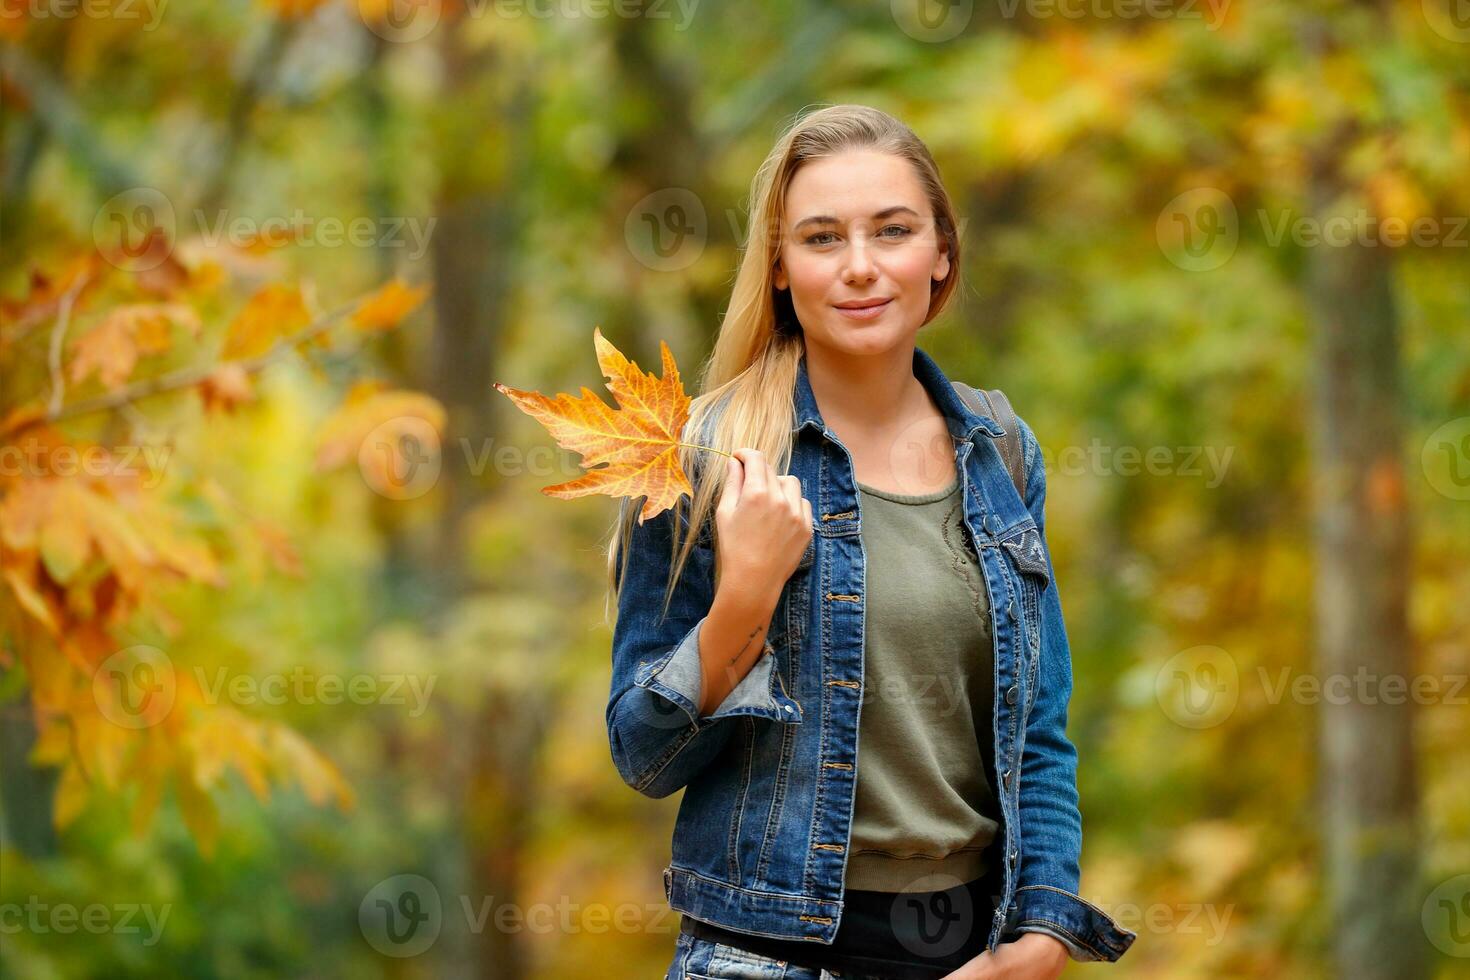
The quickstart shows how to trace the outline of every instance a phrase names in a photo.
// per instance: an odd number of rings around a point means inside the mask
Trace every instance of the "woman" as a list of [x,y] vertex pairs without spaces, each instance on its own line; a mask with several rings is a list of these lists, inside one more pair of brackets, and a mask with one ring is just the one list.
[[784,133],[753,181],[750,235],[726,315],[691,411],[685,442],[726,451],[680,450],[695,491],[689,504],[636,524],[637,504],[626,500],[610,546],[609,577],[619,607],[607,719],[613,761],[628,784],[655,799],[684,788],[664,890],[683,922],[668,977],[1056,978],[1066,960],[1117,960],[1136,937],[1077,894],[1081,837],[1075,780],[1076,751],[1064,733],[1071,682],[1070,657],[1044,534],[1045,475],[1034,434],[1012,417],[1019,471],[1014,478],[1002,453],[1006,427],[962,398],[914,337],[943,309],[959,282],[959,240],[952,206],[927,148],[903,123],[869,106],[832,106],[807,114]]

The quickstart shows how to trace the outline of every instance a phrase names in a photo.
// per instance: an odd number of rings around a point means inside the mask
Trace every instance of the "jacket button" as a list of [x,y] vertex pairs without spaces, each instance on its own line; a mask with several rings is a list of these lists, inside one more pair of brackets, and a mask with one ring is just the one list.
[[1016,864],[1018,860],[1019,854],[1017,850],[1014,849],[1010,851],[1009,860],[1012,865]]
[[1017,619],[1014,599],[1008,601],[1007,610],[1008,617],[1013,621]]
[[1009,787],[1012,773],[1011,769],[1007,768],[1002,775],[1002,780],[1003,786],[1007,788]]
[[1008,705],[1016,705],[1018,698],[1018,688],[1016,685],[1012,685],[1005,691],[1005,700]]

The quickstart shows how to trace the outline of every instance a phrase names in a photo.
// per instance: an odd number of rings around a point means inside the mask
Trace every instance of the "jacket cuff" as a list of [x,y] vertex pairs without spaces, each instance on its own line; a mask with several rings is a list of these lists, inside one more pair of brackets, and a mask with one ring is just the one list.
[[801,705],[787,696],[776,663],[774,649],[767,638],[761,657],[714,711],[706,716],[699,716],[699,699],[702,692],[703,668],[697,640],[706,615],[665,655],[657,660],[641,662],[634,675],[634,684],[661,696],[683,710],[692,724],[707,725],[723,716],[746,715],[785,722],[800,722]]
[[1135,933],[1120,926],[1103,911],[1075,894],[1048,885],[1028,885],[1018,888],[1006,929],[1009,933],[1042,932],[1059,940],[1067,947],[1070,957],[1078,962],[1097,961],[1117,961],[1137,937]]

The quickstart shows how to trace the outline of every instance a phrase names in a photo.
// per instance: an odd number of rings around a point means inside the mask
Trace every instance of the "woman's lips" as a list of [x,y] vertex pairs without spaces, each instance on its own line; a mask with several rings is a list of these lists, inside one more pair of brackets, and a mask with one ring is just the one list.
[[833,307],[841,314],[850,319],[859,320],[869,320],[877,318],[891,304],[892,300],[887,300],[879,304],[860,308]]

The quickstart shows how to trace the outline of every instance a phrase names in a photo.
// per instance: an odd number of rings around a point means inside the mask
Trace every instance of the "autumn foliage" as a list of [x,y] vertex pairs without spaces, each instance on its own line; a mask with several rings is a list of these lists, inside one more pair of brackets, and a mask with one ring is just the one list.
[[639,516],[640,523],[674,506],[681,495],[692,494],[692,487],[679,461],[680,438],[689,416],[690,397],[684,392],[676,363],[666,343],[661,341],[662,377],[644,372],[594,329],[594,342],[600,367],[619,407],[611,408],[585,385],[577,398],[561,392],[554,398],[496,383],[495,388],[508,396],[523,411],[541,423],[562,448],[580,453],[587,473],[575,480],[542,488],[546,495],[566,499],[595,494],[647,498]]
[[[0,455],[0,636],[0,666],[21,668],[39,736],[30,762],[60,768],[53,823],[66,828],[99,793],[129,807],[135,829],[144,830],[169,790],[202,850],[212,850],[220,823],[212,792],[232,772],[262,801],[275,785],[297,783],[313,803],[352,807],[355,795],[334,765],[289,726],[210,696],[189,666],[136,636],[177,637],[182,624],[170,609],[179,589],[224,589],[232,584],[226,569],[248,555],[279,576],[300,577],[303,563],[284,530],[249,513],[220,477],[194,464],[148,423],[151,411],[207,427],[221,414],[249,410],[259,373],[292,355],[311,360],[395,325],[423,299],[425,289],[397,282],[331,311],[320,310],[303,284],[274,281],[242,289],[255,267],[249,249],[213,255],[194,242],[170,243],[153,238],[131,253],[164,260],[140,262],[92,248],[31,273],[28,291],[0,303]],[[351,461],[367,420],[411,414],[442,428],[443,411],[431,398],[363,381],[321,433],[317,463],[323,470]]]

